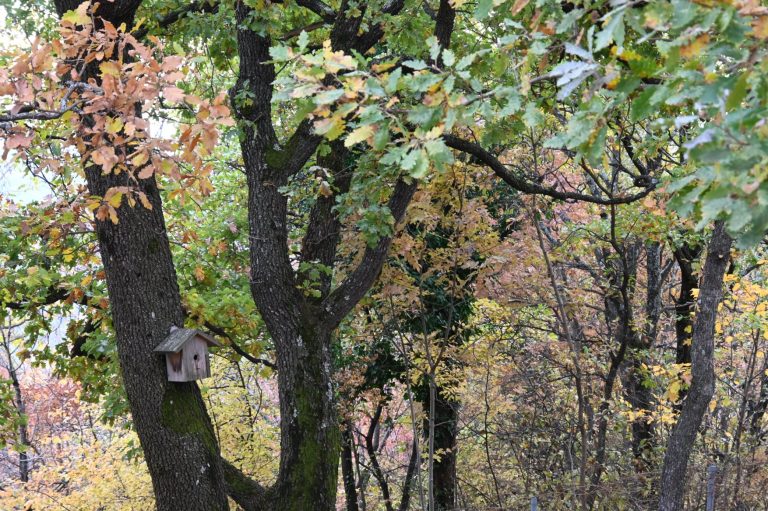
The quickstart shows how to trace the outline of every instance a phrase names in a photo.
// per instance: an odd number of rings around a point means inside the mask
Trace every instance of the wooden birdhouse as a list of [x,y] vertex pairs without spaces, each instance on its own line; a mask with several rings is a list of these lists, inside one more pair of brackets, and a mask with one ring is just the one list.
[[210,377],[210,358],[208,347],[220,345],[210,336],[198,330],[172,327],[170,334],[155,348],[154,352],[165,353],[168,380],[172,382],[187,382]]

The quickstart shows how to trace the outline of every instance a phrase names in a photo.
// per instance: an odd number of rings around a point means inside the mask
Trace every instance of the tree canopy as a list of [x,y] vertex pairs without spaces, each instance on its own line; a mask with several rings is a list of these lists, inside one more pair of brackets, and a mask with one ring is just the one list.
[[[23,2],[4,0],[0,84],[0,128],[4,162],[0,172],[0,430],[0,507],[12,509],[305,510],[524,509],[534,497],[545,509],[696,509],[707,499],[707,466],[716,466],[717,505],[739,510],[764,505],[768,387],[765,251],[768,193],[764,172],[768,150],[768,8],[761,1],[374,0],[144,0]],[[153,351],[174,327],[196,328],[214,337],[211,380],[168,382],[165,357]]]

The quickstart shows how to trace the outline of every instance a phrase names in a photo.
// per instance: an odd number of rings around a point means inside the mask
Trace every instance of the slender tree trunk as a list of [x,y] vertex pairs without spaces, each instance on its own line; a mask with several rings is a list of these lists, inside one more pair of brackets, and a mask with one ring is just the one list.
[[354,466],[354,458],[353,454],[354,442],[352,426],[348,421],[345,421],[342,433],[342,451],[341,458],[342,476],[345,490],[346,508],[347,511],[358,511],[358,506],[356,486]]
[[[19,452],[19,476],[21,482],[29,482],[29,475],[30,467],[28,454],[28,450],[31,446],[28,436],[28,432],[26,422],[22,421],[18,427],[18,442],[23,450]],[[23,398],[18,380],[15,373],[11,373],[12,385],[13,385],[18,413],[22,416],[25,414],[25,403]]]
[[675,303],[676,318],[675,322],[676,340],[676,363],[680,364],[691,363],[691,340],[693,325],[693,319],[692,315],[695,305],[693,291],[698,285],[697,275],[693,269],[693,263],[701,257],[702,246],[686,244],[674,251],[674,256],[679,268],[681,281],[679,294]]
[[14,405],[18,414],[22,419],[19,424],[17,429],[18,437],[18,444],[23,448],[19,453],[19,478],[21,482],[29,482],[29,476],[30,466],[27,452],[31,446],[28,435],[27,422],[23,420],[26,413],[26,405],[19,380],[17,369],[14,365],[10,344],[10,336],[11,332],[9,330],[7,339],[3,339],[8,363],[8,371],[12,386],[14,390]]
[[757,400],[751,405],[750,416],[750,433],[754,438],[758,445],[763,441],[765,435],[762,430],[762,426],[763,418],[768,407],[768,372],[768,368],[765,368],[761,379],[760,390]]
[[688,395],[685,400],[677,423],[668,441],[661,478],[661,487],[659,507],[660,511],[681,511],[684,496],[686,472],[689,458],[696,438],[697,432],[715,389],[714,358],[714,340],[717,311],[723,292],[723,279],[729,260],[729,254],[732,240],[726,232],[722,222],[717,222],[711,239],[708,246],[708,252],[703,269],[691,349],[692,379]]
[[[454,509],[456,502],[456,464],[459,403],[447,397],[439,385],[436,387],[434,407],[434,417],[428,417],[428,420],[434,420],[434,450],[440,455],[434,460],[433,473],[435,511],[445,511]],[[422,403],[424,410],[430,410],[429,401]]]
[[645,358],[638,353],[633,353],[629,362],[628,374],[625,381],[625,391],[626,397],[631,406],[633,411],[644,414],[632,421],[632,448],[633,454],[639,461],[652,447],[653,434],[654,430],[653,424],[647,414],[652,410],[654,399],[651,389],[645,385],[646,375],[643,367]]
[[605,381],[603,391],[603,398],[598,409],[598,429],[596,437],[595,458],[594,468],[591,477],[586,501],[587,509],[593,509],[598,496],[600,480],[605,469],[606,453],[606,444],[609,421],[610,401],[613,394],[613,388],[619,372],[619,369],[624,360],[627,349],[627,344],[626,337],[622,337],[619,348],[615,354],[611,354],[611,361],[608,372],[605,377]]

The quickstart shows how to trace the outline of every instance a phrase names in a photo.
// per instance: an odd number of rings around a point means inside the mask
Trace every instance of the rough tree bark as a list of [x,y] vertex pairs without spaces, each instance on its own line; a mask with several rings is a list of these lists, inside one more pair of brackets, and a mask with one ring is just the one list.
[[[434,436],[434,450],[441,453],[439,459],[435,460],[433,468],[435,511],[448,511],[454,509],[456,502],[456,470],[459,403],[445,395],[441,387],[437,386],[435,400],[435,409],[434,416],[427,419],[435,421]],[[430,409],[426,405],[425,410]]]
[[678,296],[675,301],[675,308],[676,318],[675,322],[676,342],[676,363],[682,364],[691,363],[691,336],[693,325],[692,313],[695,307],[693,291],[698,285],[697,273],[693,270],[693,264],[701,257],[702,249],[701,245],[693,245],[686,243],[674,250],[673,254],[678,265],[681,282]]
[[[163,359],[152,351],[166,336],[173,325],[181,326],[184,320],[179,290],[164,221],[160,194],[153,176],[139,181],[138,185],[152,205],[152,209],[122,207],[119,211],[119,224],[96,220],[96,232],[105,272],[122,375],[135,428],[139,437],[153,484],[157,509],[161,511],[191,510],[210,511],[228,508],[218,444],[197,385],[193,383],[168,383]],[[130,28],[141,0],[101,3],[96,12],[96,24],[102,18],[117,26],[124,23]],[[100,167],[86,167],[87,182],[90,193],[102,196],[113,186],[130,186],[127,173],[103,175]],[[82,0],[54,0],[58,15],[77,8]]]
[[714,339],[717,310],[722,297],[724,275],[729,262],[729,254],[732,240],[725,230],[723,222],[716,222],[713,234],[707,248],[707,254],[702,273],[702,277],[693,329],[691,352],[692,381],[678,420],[668,441],[661,478],[661,485],[659,511],[681,511],[685,488],[685,478],[689,458],[700,425],[715,389],[714,358]]
[[[318,297],[305,296],[298,287],[307,276],[294,270],[289,257],[287,217],[289,201],[279,190],[313,156],[321,141],[308,121],[301,123],[292,137],[281,147],[272,124],[271,104],[275,71],[269,57],[270,37],[253,32],[246,21],[255,13],[242,1],[236,5],[240,62],[238,81],[230,93],[242,129],[241,146],[247,177],[249,193],[248,203],[251,245],[251,293],[274,343],[277,357],[281,423],[281,448],[279,473],[276,484],[266,497],[264,506],[268,509],[291,511],[335,509],[339,457],[341,441],[334,400],[331,345],[333,331],[370,288],[380,272],[391,242],[388,236],[365,250],[360,263],[335,290],[331,290],[330,276],[321,277]],[[336,151],[326,163],[334,175],[336,188],[331,196],[318,198],[311,212],[301,252],[303,262],[334,268],[341,227],[333,207],[337,195],[345,192],[350,178],[344,164],[343,151]],[[367,51],[383,34],[376,25],[363,35],[358,35],[365,9],[351,17],[346,11],[344,2],[338,13],[321,11],[333,19],[331,38],[333,49]],[[398,180],[388,205],[396,222],[401,219],[417,186]],[[402,8],[401,1],[385,5],[384,9],[394,14]],[[245,92],[251,100],[247,106],[237,98]],[[379,37],[371,36],[378,29]]]

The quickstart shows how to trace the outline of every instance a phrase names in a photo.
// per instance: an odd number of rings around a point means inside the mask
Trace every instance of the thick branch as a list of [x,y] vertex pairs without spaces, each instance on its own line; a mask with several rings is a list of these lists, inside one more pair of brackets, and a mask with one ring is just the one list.
[[55,304],[56,303],[67,298],[71,292],[67,289],[50,286],[48,289],[47,293],[41,300],[37,300],[25,302],[20,301],[8,302],[2,305],[7,308],[14,310],[22,310],[27,309],[30,307],[36,307]]
[[[351,171],[345,168],[346,149],[341,141],[331,142],[331,153],[318,159],[318,164],[331,172],[333,192],[327,196],[319,196],[312,208],[306,233],[302,242],[301,261],[307,263],[318,263],[328,268],[333,266],[340,237],[341,226],[335,206],[337,197],[348,192],[351,182]],[[331,279],[329,274],[322,273],[319,282],[314,283],[319,289],[321,298],[325,298],[330,290]],[[300,279],[309,278],[305,275],[300,275]]]
[[243,474],[240,470],[228,461],[222,458],[222,463],[227,494],[245,511],[261,511],[268,500],[266,497],[267,490],[256,481]]
[[[351,311],[370,288],[378,276],[385,261],[392,241],[392,236],[383,237],[374,247],[367,247],[357,268],[322,302],[322,309],[327,314],[324,320],[325,326],[330,329],[335,328],[347,314]],[[409,184],[399,179],[389,203],[389,208],[392,214],[396,225],[403,217],[417,186],[415,182]]]
[[624,197],[603,198],[577,192],[570,192],[558,190],[530,182],[513,173],[492,154],[477,144],[449,134],[443,135],[443,139],[447,146],[471,155],[487,166],[499,177],[514,189],[524,193],[548,196],[560,200],[581,201],[604,205],[631,203],[649,194],[656,186],[655,182],[650,182],[642,192]]
[[297,5],[304,7],[308,9],[326,21],[332,22],[336,16],[336,12],[328,5],[321,0],[297,0]]
[[[197,0],[180,7],[157,19],[157,26],[162,29],[167,28],[186,16],[191,13],[214,13],[218,11],[219,5],[218,1],[214,0]],[[147,36],[149,32],[149,27],[145,26],[134,33],[135,39],[140,40]]]
[[440,4],[435,19],[435,35],[439,44],[442,49],[449,48],[451,37],[453,32],[456,12],[452,6],[450,0],[440,0]]

